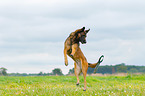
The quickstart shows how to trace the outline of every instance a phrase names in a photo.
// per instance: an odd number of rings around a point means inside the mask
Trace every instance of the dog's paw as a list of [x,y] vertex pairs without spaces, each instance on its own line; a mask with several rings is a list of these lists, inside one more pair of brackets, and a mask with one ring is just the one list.
[[70,56],[71,57],[73,58],[73,55],[71,53]]
[[86,89],[83,89],[83,91],[86,91]]
[[80,83],[75,84],[78,86],[79,84]]
[[65,66],[68,66],[68,63],[65,63]]

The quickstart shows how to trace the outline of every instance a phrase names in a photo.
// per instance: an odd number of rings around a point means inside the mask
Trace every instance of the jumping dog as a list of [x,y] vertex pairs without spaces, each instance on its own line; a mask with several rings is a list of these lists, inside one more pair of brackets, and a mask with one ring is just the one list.
[[86,38],[87,34],[90,30],[91,29],[85,30],[85,27],[84,27],[80,29],[77,29],[74,33],[73,31],[65,41],[64,46],[64,53],[65,65],[67,66],[68,64],[67,55],[73,59],[74,61],[74,68],[75,74],[77,78],[77,84],[75,85],[79,85],[79,76],[81,72],[83,73],[84,81],[84,89],[82,90],[86,91],[86,76],[88,68],[88,67],[95,68],[94,73],[96,72],[98,67],[103,60],[104,56],[102,55],[99,59],[97,63],[92,64],[87,62],[87,60],[84,55],[79,46],[80,46],[80,41],[82,44],[86,44]]

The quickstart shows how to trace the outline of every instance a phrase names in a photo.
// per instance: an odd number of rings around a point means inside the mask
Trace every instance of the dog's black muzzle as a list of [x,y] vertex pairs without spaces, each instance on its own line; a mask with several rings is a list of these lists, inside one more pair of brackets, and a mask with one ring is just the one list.
[[84,41],[80,43],[85,44],[88,42]]
[[87,43],[85,37],[86,36],[82,36],[80,39],[80,41],[82,44],[86,44]]

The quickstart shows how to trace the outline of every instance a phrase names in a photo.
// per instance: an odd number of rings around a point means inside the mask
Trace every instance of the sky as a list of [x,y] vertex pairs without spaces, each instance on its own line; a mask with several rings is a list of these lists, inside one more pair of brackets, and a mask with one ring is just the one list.
[[102,53],[105,57],[101,65],[114,65],[124,63],[127,65],[136,65],[140,66],[145,65],[145,8],[145,0],[0,0],[0,67],[6,67],[8,73],[17,73],[15,72],[24,73],[38,73],[41,71],[45,73],[50,73],[55,68],[60,68],[64,74],[67,74],[69,70],[75,66],[72,59],[68,58],[70,64],[66,67],[64,63],[64,58],[63,53],[64,43],[65,39],[69,36],[69,34],[77,29],[81,28],[85,26],[87,29],[91,28],[87,36],[87,44],[80,45],[81,48],[88,62],[93,63],[97,62]]

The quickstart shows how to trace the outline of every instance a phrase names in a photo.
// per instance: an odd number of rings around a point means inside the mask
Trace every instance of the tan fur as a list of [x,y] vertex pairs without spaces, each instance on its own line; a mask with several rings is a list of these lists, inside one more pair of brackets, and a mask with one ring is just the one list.
[[[100,64],[99,62],[92,64],[88,63],[90,64],[88,64],[87,60],[84,55],[79,46],[79,42],[81,41],[76,42],[75,40],[76,40],[80,37],[85,34],[86,35],[89,30],[84,30],[84,31],[80,33],[76,30],[76,31],[71,33],[70,35],[66,40],[64,44],[64,51],[65,65],[67,66],[68,64],[67,55],[73,59],[74,61],[74,68],[75,74],[77,78],[77,85],[79,85],[79,75],[82,71],[84,79],[84,89],[83,89],[85,92],[86,88],[86,76],[88,68],[88,67],[95,68],[96,66],[96,65]],[[75,38],[76,33],[78,37],[77,39],[72,39],[74,36]]]

